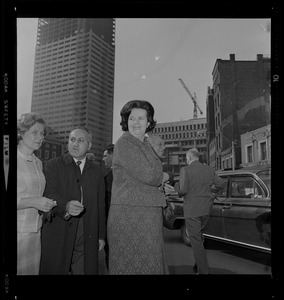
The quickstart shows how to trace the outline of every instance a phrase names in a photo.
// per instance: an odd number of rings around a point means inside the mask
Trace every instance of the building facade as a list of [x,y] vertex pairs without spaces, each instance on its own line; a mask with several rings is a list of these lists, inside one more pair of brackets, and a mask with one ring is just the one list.
[[271,164],[271,125],[268,125],[247,133],[241,135],[242,162],[243,167],[249,166],[253,166],[263,164]]
[[[262,55],[258,53],[256,61],[235,61],[235,54],[230,54],[230,60],[225,60],[217,59],[212,73],[213,77],[213,98],[211,90],[207,98],[208,102],[207,105],[208,109],[213,110],[214,120],[207,111],[207,122],[211,132],[215,135],[207,137],[209,153],[208,162],[217,169],[233,168],[241,165],[241,135],[245,133],[267,125],[271,123],[270,117],[271,109],[271,98],[270,85],[271,65],[270,58],[266,58]],[[214,147],[215,151],[211,151]]]
[[202,162],[206,162],[207,151],[206,144],[206,131],[207,129],[206,118],[199,118],[195,119],[191,119],[183,121],[172,122],[162,123],[157,123],[155,129],[154,127],[153,133],[157,134],[164,139],[165,143],[165,156],[162,161],[164,171],[168,171],[173,173],[175,176],[179,175],[180,168],[186,165],[186,153],[189,149],[194,147],[198,149],[200,153],[200,159]]
[[207,161],[210,166],[215,167],[215,149],[216,151],[215,142],[215,138],[216,134],[215,129],[214,106],[214,90],[208,86],[207,90],[206,105],[207,125]]
[[61,142],[54,138],[50,136],[46,136],[42,145],[40,149],[35,151],[35,154],[43,163],[50,159],[57,157],[62,155],[66,149],[66,143]]
[[49,18],[39,18],[38,25],[32,99],[32,110],[41,114],[51,129],[50,135],[62,142],[67,142],[70,130],[76,126],[86,126],[91,130],[93,137],[92,151],[99,162],[105,145],[112,142],[113,120],[114,69],[115,55],[115,19],[103,19]]

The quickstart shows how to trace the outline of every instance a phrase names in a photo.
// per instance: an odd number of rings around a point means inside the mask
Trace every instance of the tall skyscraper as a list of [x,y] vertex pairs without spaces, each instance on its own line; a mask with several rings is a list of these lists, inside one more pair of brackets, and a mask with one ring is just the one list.
[[115,50],[115,19],[93,18],[39,18],[38,24],[32,99],[31,111],[40,113],[51,128],[50,135],[62,142],[67,142],[70,130],[75,126],[86,126],[93,132],[93,143],[91,151],[95,154],[97,160],[101,159],[103,149],[105,145],[112,142],[113,116],[114,72]]

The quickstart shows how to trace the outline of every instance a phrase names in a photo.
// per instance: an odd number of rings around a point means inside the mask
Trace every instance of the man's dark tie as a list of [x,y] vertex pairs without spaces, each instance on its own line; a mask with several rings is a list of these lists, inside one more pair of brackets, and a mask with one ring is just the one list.
[[79,168],[80,169],[80,173],[82,173],[80,166],[80,164],[83,162],[78,160],[76,163],[76,164]]

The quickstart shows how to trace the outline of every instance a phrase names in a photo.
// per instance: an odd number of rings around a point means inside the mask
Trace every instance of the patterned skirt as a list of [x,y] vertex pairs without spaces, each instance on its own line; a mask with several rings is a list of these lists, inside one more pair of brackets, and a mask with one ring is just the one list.
[[39,275],[39,270],[41,251],[41,242],[40,240],[41,236],[41,232],[39,231],[34,233],[18,233],[17,236],[17,275]]
[[168,266],[166,262],[163,234],[163,228],[162,207],[153,207],[125,205],[111,205],[108,218],[108,223],[107,232],[109,247],[109,274],[133,275],[136,274],[169,274]]

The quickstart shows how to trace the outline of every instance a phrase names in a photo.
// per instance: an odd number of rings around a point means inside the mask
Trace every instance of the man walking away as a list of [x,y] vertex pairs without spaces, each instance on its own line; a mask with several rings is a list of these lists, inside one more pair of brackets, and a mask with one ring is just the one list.
[[211,189],[214,185],[214,192],[220,189],[225,185],[222,179],[216,175],[214,169],[207,165],[200,162],[199,159],[199,152],[197,148],[192,148],[186,153],[187,163],[188,165],[180,169],[180,177],[179,184],[176,185],[175,188],[181,196],[184,196],[184,202],[183,206],[184,210],[184,215],[186,227],[191,243],[192,248],[195,261],[195,265],[194,268],[196,273],[201,274],[210,274],[205,250],[203,243],[203,231],[208,221],[213,204],[214,198]]

